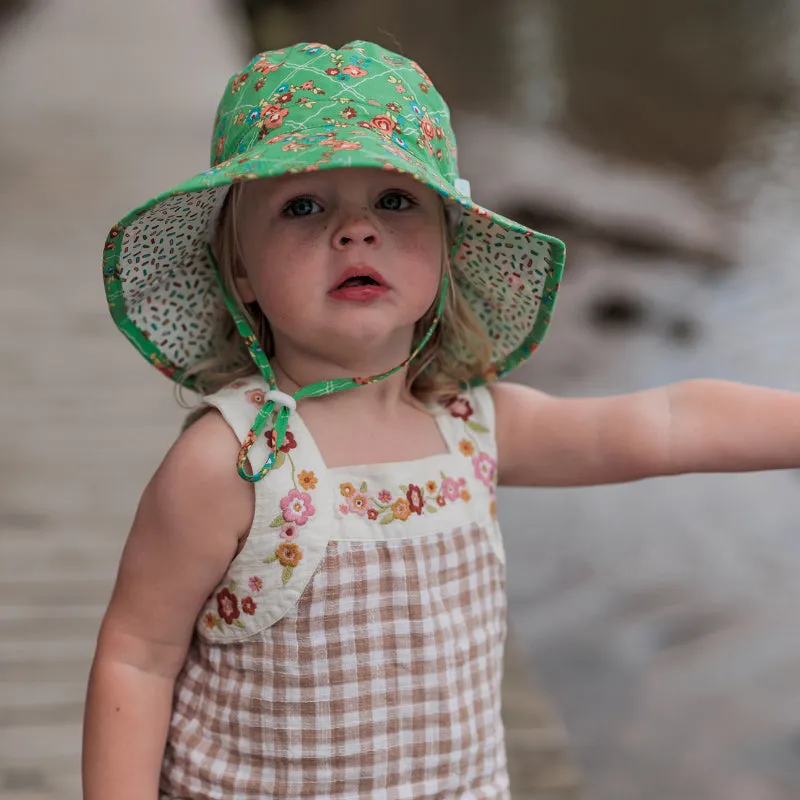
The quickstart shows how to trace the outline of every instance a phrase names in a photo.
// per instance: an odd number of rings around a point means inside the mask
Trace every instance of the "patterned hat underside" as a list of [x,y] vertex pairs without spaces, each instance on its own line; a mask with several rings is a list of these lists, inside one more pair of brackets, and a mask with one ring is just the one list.
[[[124,313],[130,321],[169,362],[184,370],[210,355],[212,334],[220,314],[227,314],[205,247],[222,199],[229,187],[225,185],[198,191],[171,195],[137,215],[122,232],[119,267]],[[465,209],[463,239],[453,263],[457,285],[485,329],[493,345],[494,363],[500,364],[530,336],[538,316],[547,273],[548,242],[476,206]]]

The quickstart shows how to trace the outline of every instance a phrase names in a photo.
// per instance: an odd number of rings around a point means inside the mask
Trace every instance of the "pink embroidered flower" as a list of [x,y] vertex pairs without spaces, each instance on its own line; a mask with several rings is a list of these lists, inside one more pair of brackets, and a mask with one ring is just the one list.
[[455,418],[459,418],[466,421],[474,414],[474,410],[471,405],[468,399],[458,396],[454,396],[445,402],[445,406],[450,414]]
[[382,503],[389,503],[392,499],[392,493],[385,489],[378,492],[378,500]]
[[234,620],[239,618],[240,614],[239,606],[237,597],[226,588],[224,588],[217,593],[216,597],[219,615],[228,625],[233,624]]
[[335,151],[346,150],[352,150],[361,149],[361,143],[359,142],[346,141],[342,140],[337,140],[331,145]]
[[342,72],[352,77],[361,77],[367,74],[367,71],[357,66],[353,65],[348,65],[342,69]]
[[241,608],[243,612],[249,615],[254,615],[257,605],[252,597],[248,596],[242,600],[241,604]]
[[348,505],[346,504],[340,504],[338,507],[339,511],[344,515],[348,514],[350,510]]
[[281,499],[280,504],[284,519],[288,522],[293,522],[299,525],[304,525],[315,512],[310,495],[297,489],[293,489],[288,492],[287,496]]
[[460,489],[458,481],[450,477],[443,479],[441,486],[441,494],[446,500],[453,501],[458,499],[460,494]]
[[472,459],[475,475],[479,479],[487,486],[492,486],[494,482],[494,478],[496,469],[496,462],[492,457],[485,453],[480,453]]
[[406,493],[409,505],[411,511],[421,515],[423,510],[424,504],[423,496],[420,487],[410,484]]
[[359,492],[355,492],[349,499],[349,507],[351,511],[363,517],[367,512],[369,505],[369,498],[365,495]]
[[285,541],[294,541],[298,536],[299,532],[298,525],[290,523],[282,527],[280,535]]
[[248,581],[248,585],[252,593],[257,594],[262,590],[263,586],[263,582],[261,578],[257,576],[252,576]]
[[300,88],[306,90],[310,90],[313,86],[313,80],[308,80],[301,84]]

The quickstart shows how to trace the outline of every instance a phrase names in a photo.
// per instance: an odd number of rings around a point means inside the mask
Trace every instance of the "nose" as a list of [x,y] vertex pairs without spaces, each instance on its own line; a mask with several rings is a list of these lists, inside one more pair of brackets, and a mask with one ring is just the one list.
[[376,245],[380,243],[380,234],[376,224],[369,214],[368,209],[363,209],[358,212],[346,215],[336,229],[333,236],[333,246],[338,249],[345,249],[359,244]]

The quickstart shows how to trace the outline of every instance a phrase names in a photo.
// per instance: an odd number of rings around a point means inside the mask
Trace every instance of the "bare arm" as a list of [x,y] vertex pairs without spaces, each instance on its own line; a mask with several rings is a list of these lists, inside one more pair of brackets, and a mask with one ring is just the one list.
[[185,658],[198,612],[234,557],[239,539],[250,527],[253,510],[253,488],[238,477],[235,468],[238,443],[217,413],[209,413],[188,429],[174,445],[143,494],[123,555],[114,591],[102,625],[90,677],[84,727],[83,772],[85,800],[126,799],[155,800],[171,711],[174,682]]
[[631,481],[654,476],[685,473],[750,471],[800,467],[800,394],[716,380],[693,380],[651,390],[602,398],[555,398],[521,385],[502,383],[491,388],[496,408],[500,484],[511,486],[579,486]]

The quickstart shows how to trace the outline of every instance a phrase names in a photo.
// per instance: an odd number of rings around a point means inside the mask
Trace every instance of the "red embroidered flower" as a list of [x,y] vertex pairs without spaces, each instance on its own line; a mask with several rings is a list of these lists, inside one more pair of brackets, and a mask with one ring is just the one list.
[[436,497],[436,501],[437,503],[440,507],[444,507],[445,506],[447,501],[446,500],[444,496],[440,494]]
[[455,396],[445,401],[445,406],[452,417],[467,420],[474,414],[474,410],[471,405],[468,399],[459,396]]
[[241,604],[241,608],[243,612],[249,615],[254,615],[257,605],[252,597],[248,596],[242,600]]
[[234,620],[239,618],[240,614],[239,604],[237,597],[226,588],[224,588],[218,592],[216,596],[219,616],[228,624],[233,624]]
[[278,103],[287,103],[291,100],[293,96],[293,92],[288,92],[281,95],[277,98]]
[[421,515],[423,510],[424,504],[423,495],[420,487],[410,484],[406,493],[409,505],[411,511]]
[[378,511],[377,510],[373,508],[369,508],[367,511],[367,515],[370,520],[374,520],[377,519],[378,515]]
[[435,135],[435,128],[429,119],[426,117],[421,120],[420,125],[422,133],[429,139],[433,138]]
[[278,105],[269,104],[261,109],[262,129],[269,130],[279,127],[282,123],[284,118],[289,114],[289,110]]
[[[297,444],[294,436],[291,431],[286,431],[284,441],[279,450],[282,452],[287,453],[292,449],[296,448]],[[277,434],[275,430],[271,429],[264,434],[270,449],[274,450],[277,443]]]
[[351,119],[355,117],[357,112],[353,107],[349,106],[342,110],[342,116],[348,119]]
[[333,68],[333,67],[325,70],[326,74],[333,76],[338,75],[340,71],[338,68]]

